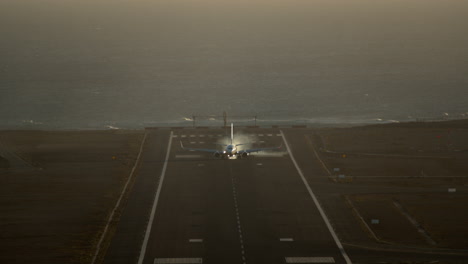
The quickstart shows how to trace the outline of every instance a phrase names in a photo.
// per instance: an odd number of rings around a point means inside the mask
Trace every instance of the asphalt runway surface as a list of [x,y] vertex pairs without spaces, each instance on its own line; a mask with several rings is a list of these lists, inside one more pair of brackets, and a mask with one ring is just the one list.
[[[302,129],[245,129],[237,132],[252,143],[252,147],[273,147],[282,145],[282,151],[269,155],[253,155],[243,159],[223,160],[206,153],[186,151],[180,148],[179,140],[192,148],[222,148],[214,144],[229,136],[224,129],[161,129],[147,130],[148,136],[133,187],[105,257],[104,263],[234,263],[238,264],[257,263],[373,263],[384,260],[397,260],[403,256],[431,261],[433,257],[421,253],[368,250],[364,247],[343,247],[339,238],[363,235],[358,223],[354,225],[355,229],[346,227],[353,218],[351,211],[338,201],[339,194],[333,193],[334,184],[326,177],[327,172],[306,141],[303,134],[312,132]],[[335,195],[324,202],[325,194]]]

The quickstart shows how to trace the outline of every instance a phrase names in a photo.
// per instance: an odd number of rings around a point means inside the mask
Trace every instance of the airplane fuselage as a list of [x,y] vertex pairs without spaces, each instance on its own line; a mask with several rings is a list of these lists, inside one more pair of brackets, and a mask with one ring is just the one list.
[[237,148],[233,145],[228,145],[224,151],[223,150],[223,154],[229,157],[231,157],[236,156],[237,152]]

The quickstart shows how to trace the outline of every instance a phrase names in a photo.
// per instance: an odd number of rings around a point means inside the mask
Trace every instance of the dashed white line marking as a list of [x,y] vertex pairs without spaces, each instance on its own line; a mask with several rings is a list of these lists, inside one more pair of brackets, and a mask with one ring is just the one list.
[[333,257],[285,257],[286,263],[335,263],[335,261]]
[[205,135],[199,135],[199,137],[205,137]]
[[174,135],[171,137],[176,138],[178,137],[178,135]]
[[203,239],[189,239],[189,242],[192,243],[202,243],[203,241]]
[[195,144],[197,143],[193,141],[191,142],[189,143],[191,144]]
[[271,134],[267,134],[267,136],[272,137],[270,136],[274,136]]
[[181,135],[182,138],[185,138],[187,136],[185,135]]
[[201,163],[197,165],[199,166],[197,167],[202,167],[206,165],[202,163]]
[[259,143],[265,143],[265,141],[259,141]]
[[257,163],[256,165],[260,166],[264,165],[262,163]]
[[200,141],[199,144],[204,144],[206,142]]
[[234,174],[233,173],[232,180],[232,189],[234,200],[235,212],[236,210],[237,226],[239,235],[239,239],[241,248],[241,252],[243,263],[244,264],[246,264],[244,247],[244,243],[243,239],[241,226],[240,222],[240,218],[237,200],[236,182],[234,176]]
[[258,136],[265,136],[262,134],[258,134]]
[[282,242],[292,242],[295,240],[292,238],[280,238],[279,240]]
[[352,264],[352,263],[349,257],[345,251],[339,239],[330,223],[328,218],[325,213],[312,190],[309,185],[307,181],[295,159],[289,146],[285,136],[284,137],[284,132],[280,131],[287,150],[293,163],[308,191],[317,208],[334,240],[341,253],[347,264]]
[[[164,164],[162,170],[161,175],[159,179],[158,186],[153,203],[149,221],[148,222],[146,230],[144,239],[140,253],[139,259],[138,260],[138,264],[142,264],[144,259],[149,238],[151,231],[152,226],[154,219],[156,209],[158,202],[166,171],[170,152],[172,143],[172,138],[173,132],[171,131],[167,150]],[[155,264],[160,262],[157,262],[155,259]]]

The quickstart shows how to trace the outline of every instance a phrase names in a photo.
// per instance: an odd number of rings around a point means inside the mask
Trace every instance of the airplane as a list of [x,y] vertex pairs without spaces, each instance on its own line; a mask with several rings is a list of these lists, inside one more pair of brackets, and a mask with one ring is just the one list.
[[246,144],[234,144],[233,123],[231,123],[231,143],[227,145],[223,145],[227,147],[223,150],[210,149],[190,148],[186,148],[182,143],[182,141],[180,141],[181,147],[182,149],[190,151],[196,151],[212,153],[214,157],[223,159],[226,158],[243,158],[247,157],[250,153],[263,151],[274,150],[278,150],[282,147],[281,146],[277,147],[267,148],[260,148],[240,150],[237,149],[237,146],[244,145]]

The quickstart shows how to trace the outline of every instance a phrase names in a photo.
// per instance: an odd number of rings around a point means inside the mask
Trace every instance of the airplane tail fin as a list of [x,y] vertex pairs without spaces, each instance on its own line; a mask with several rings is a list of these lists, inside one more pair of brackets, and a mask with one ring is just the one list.
[[233,123],[231,123],[231,146],[233,143],[233,139],[234,138],[233,131]]

